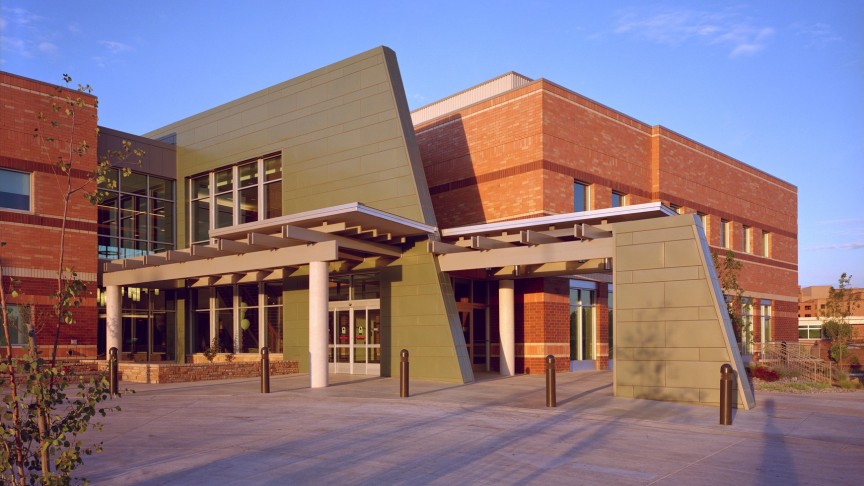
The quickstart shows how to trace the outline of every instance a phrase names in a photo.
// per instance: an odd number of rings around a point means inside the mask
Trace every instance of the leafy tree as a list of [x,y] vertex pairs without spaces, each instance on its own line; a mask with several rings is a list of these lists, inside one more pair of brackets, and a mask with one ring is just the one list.
[[725,299],[728,314],[733,326],[733,330],[740,349],[745,352],[743,343],[750,342],[752,330],[742,315],[742,306],[745,302],[744,291],[739,282],[739,277],[743,264],[735,259],[733,251],[729,250],[722,259],[712,252],[712,258]]
[[830,355],[843,369],[845,357],[848,353],[848,344],[852,336],[852,326],[848,319],[860,305],[861,294],[855,292],[851,285],[852,276],[843,272],[838,280],[838,288],[830,287],[823,315],[821,311],[818,316],[822,318],[824,334],[831,340]]
[[[56,290],[52,296],[54,315],[42,316],[31,314],[25,321],[28,346],[22,357],[13,360],[11,335],[12,321],[2,274],[3,260],[0,252],[0,307],[7,354],[0,364],[0,385],[9,390],[2,398],[0,441],[0,481],[4,484],[63,484],[72,481],[71,473],[83,462],[83,456],[101,450],[101,443],[86,447],[78,436],[90,429],[101,429],[101,423],[91,421],[97,415],[104,416],[111,411],[119,411],[121,407],[104,404],[110,396],[108,382],[104,377],[85,381],[56,361],[61,327],[75,323],[75,310],[80,307],[87,292],[87,283],[81,280],[74,269],[66,267],[65,241],[72,198],[79,193],[92,204],[98,203],[104,195],[97,186],[104,182],[112,163],[143,155],[143,151],[132,148],[131,143],[124,141],[120,150],[107,153],[91,171],[81,167],[95,136],[82,133],[79,117],[88,115],[88,98],[73,95],[75,90],[58,88],[57,94],[50,98],[51,113],[38,113],[34,136],[46,155],[54,148],[60,152],[54,167],[63,210],[58,244]],[[52,324],[54,332],[49,361],[42,357],[42,346],[38,341],[39,329],[50,329]],[[16,281],[10,278],[8,282],[10,297],[17,297]],[[78,85],[78,94],[93,92],[89,85]],[[67,89],[72,80],[70,76],[63,74]],[[69,390],[70,385],[77,382],[77,390]]]

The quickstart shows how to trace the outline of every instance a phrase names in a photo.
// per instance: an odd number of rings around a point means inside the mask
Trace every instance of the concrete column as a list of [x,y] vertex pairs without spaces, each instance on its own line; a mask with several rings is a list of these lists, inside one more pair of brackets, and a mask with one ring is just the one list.
[[328,291],[329,266],[327,262],[310,262],[309,267],[309,336],[310,384],[311,388],[322,388],[328,386]]
[[116,347],[118,351],[118,357],[122,347],[122,319],[121,308],[122,302],[119,286],[107,286],[105,290],[106,316],[106,346],[105,351],[107,357],[112,347]]
[[514,291],[514,280],[501,280],[499,283],[499,313],[500,359],[500,374],[503,376],[511,376],[515,375],[515,314]]

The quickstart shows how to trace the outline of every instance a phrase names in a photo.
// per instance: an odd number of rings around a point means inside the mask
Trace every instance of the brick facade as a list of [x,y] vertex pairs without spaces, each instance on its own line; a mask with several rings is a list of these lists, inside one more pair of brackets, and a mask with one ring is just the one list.
[[[93,185],[87,185],[88,175],[97,165],[96,148],[97,112],[95,96],[0,72],[0,101],[4,113],[0,121],[0,168],[29,173],[31,177],[31,211],[19,211],[0,208],[0,239],[7,244],[0,252],[3,268],[4,284],[8,287],[11,277],[19,281],[17,298],[7,297],[10,303],[29,306],[36,325],[38,342],[43,346],[53,344],[56,319],[51,295],[56,292],[61,230],[63,223],[64,206],[62,194],[66,191],[67,183],[93,191]],[[82,280],[88,281],[88,293],[81,307],[74,311],[75,324],[60,326],[59,356],[95,356],[96,344],[96,303],[94,298],[97,267],[97,210],[77,192],[69,201],[65,240],[64,268],[73,268]],[[83,156],[72,155],[71,179],[54,166],[59,159],[70,160],[70,140],[87,142],[89,149]],[[60,113],[52,113],[52,102],[65,106],[66,97],[83,100],[84,106],[77,108],[74,121]],[[45,114],[46,120],[38,120],[39,113]],[[50,125],[51,120],[59,122],[57,128]],[[42,137],[34,137],[37,127]]]
[[[657,201],[680,207],[680,212],[707,214],[705,231],[712,251],[722,256],[727,250],[720,242],[721,219],[729,222],[731,249],[744,266],[740,278],[745,294],[758,302],[764,299],[772,301],[774,335],[767,340],[797,340],[797,323],[792,312],[797,296],[797,187],[663,127],[648,125],[546,80],[540,79],[414,127],[438,221],[441,228],[573,212],[574,180],[590,185],[589,209],[610,208],[613,191],[625,195],[625,205]],[[536,343],[567,343],[569,349],[569,307],[557,292],[539,288],[550,285],[533,282],[517,284],[517,372],[543,372]],[[605,368],[608,363],[608,310],[603,283],[598,286],[596,309],[597,368]],[[764,253],[762,232],[770,232],[770,251]],[[745,226],[750,238],[750,248],[743,248]],[[570,349],[558,350],[565,356]]]

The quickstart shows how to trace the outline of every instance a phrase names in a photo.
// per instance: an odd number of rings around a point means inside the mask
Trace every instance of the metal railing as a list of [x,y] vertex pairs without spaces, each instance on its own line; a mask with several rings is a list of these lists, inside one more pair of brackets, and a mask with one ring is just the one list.
[[831,383],[832,377],[831,364],[817,356],[813,356],[813,346],[809,344],[804,344],[793,342],[769,342],[760,344],[758,352],[758,363],[766,365],[780,365],[799,373],[805,379],[818,382]]

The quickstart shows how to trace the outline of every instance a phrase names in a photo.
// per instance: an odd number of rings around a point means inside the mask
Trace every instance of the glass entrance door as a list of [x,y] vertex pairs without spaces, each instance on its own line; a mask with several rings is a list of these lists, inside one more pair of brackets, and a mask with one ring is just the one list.
[[329,350],[330,372],[337,373],[373,375],[380,375],[381,345],[380,340],[380,310],[377,304],[357,305],[357,303],[338,302],[331,304],[329,315]]

